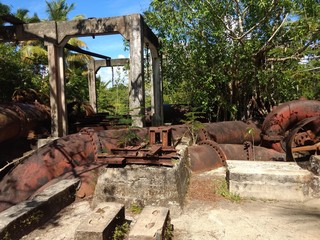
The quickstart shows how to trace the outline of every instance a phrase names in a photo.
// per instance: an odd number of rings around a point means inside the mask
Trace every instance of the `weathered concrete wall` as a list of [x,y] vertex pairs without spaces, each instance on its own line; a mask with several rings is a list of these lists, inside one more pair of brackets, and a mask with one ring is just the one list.
[[128,206],[134,203],[145,206],[155,204],[161,206],[168,206],[172,204],[177,205],[183,205],[184,200],[188,187],[190,174],[189,165],[189,161],[186,149],[185,147],[180,150],[180,158],[173,168],[156,166],[134,165],[129,165],[124,168],[107,168],[103,171],[98,179],[92,203],[93,207],[96,207],[99,203],[107,201],[115,201],[123,203]]

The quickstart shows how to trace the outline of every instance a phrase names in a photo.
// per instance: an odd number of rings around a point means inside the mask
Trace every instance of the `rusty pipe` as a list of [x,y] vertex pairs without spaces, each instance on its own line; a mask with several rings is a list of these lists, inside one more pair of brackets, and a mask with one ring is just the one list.
[[[258,146],[261,141],[260,135],[261,131],[257,124],[250,122],[247,123],[242,121],[223,121],[225,122],[203,123],[203,128],[199,130],[197,134],[200,141],[207,140],[211,140],[216,142],[220,144],[220,143],[241,144],[246,141],[249,141]],[[185,135],[189,132],[188,127],[185,123],[184,125],[172,125],[173,131],[173,135],[174,139],[178,139]]]
[[45,106],[38,104],[11,103],[9,104],[0,104],[0,143],[10,139],[15,139],[23,137],[27,137],[29,132],[36,129],[39,126],[50,119],[50,114],[48,110]]
[[261,131],[259,127],[255,123],[251,122],[235,121],[225,121],[223,122],[209,123],[205,123],[204,128],[207,133],[207,138],[216,142],[220,144],[226,143],[233,144],[241,144],[247,141],[253,142],[257,146],[260,142],[260,137]]
[[207,140],[201,142],[197,145],[188,147],[188,151],[190,159],[191,170],[194,172],[199,172],[211,170],[224,166],[226,160],[240,160],[263,161],[284,161],[286,157],[285,154],[277,152],[275,150],[253,145],[249,143],[243,144],[219,144],[213,141]]

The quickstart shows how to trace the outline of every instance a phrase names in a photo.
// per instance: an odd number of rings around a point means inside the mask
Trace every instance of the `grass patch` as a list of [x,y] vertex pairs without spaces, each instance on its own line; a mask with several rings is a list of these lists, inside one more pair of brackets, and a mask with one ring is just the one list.
[[228,185],[226,180],[219,179],[215,179],[213,182],[214,189],[214,193],[227,199],[234,202],[238,202],[242,199],[241,198],[238,194],[235,194],[231,193],[228,189]]
[[118,225],[115,229],[113,236],[113,240],[124,240],[126,236],[130,229],[130,226],[128,222],[123,223],[122,225]]
[[143,207],[138,204],[133,203],[132,205],[131,203],[130,210],[131,212],[135,214],[140,214],[142,212],[143,208]]

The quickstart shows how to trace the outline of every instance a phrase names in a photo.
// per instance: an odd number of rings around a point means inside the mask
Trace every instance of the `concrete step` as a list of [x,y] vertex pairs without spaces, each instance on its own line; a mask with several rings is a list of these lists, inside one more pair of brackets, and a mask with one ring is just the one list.
[[273,200],[298,201],[303,201],[312,198],[315,188],[319,188],[319,177],[307,170],[303,169],[295,162],[273,162],[253,161],[249,161],[227,160],[227,177],[229,185],[229,191],[242,197]]
[[111,202],[106,202],[98,205],[90,215],[83,221],[80,224],[77,228],[75,234],[75,240],[98,240],[113,239],[113,236],[116,226],[122,225],[125,221],[125,212],[124,205],[119,203]]
[[172,239],[168,236],[172,234],[173,229],[170,222],[169,210],[168,208],[151,206],[146,206],[141,213],[138,218],[136,222],[131,229],[129,233],[128,240],[153,240]]
[[44,223],[51,218],[62,209],[74,201],[76,190],[79,184],[79,179],[70,179],[66,180],[62,180],[50,186],[49,186],[40,193],[30,200],[25,201],[11,207],[0,213],[0,239],[19,239],[23,236],[29,233]]

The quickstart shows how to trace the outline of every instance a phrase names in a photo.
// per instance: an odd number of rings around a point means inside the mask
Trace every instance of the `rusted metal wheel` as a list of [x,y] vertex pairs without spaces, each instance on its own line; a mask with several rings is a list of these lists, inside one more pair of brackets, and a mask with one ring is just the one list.
[[303,161],[308,160],[310,156],[320,152],[320,116],[313,117],[307,118],[301,121],[290,131],[288,135],[285,139],[286,157],[286,161]]

